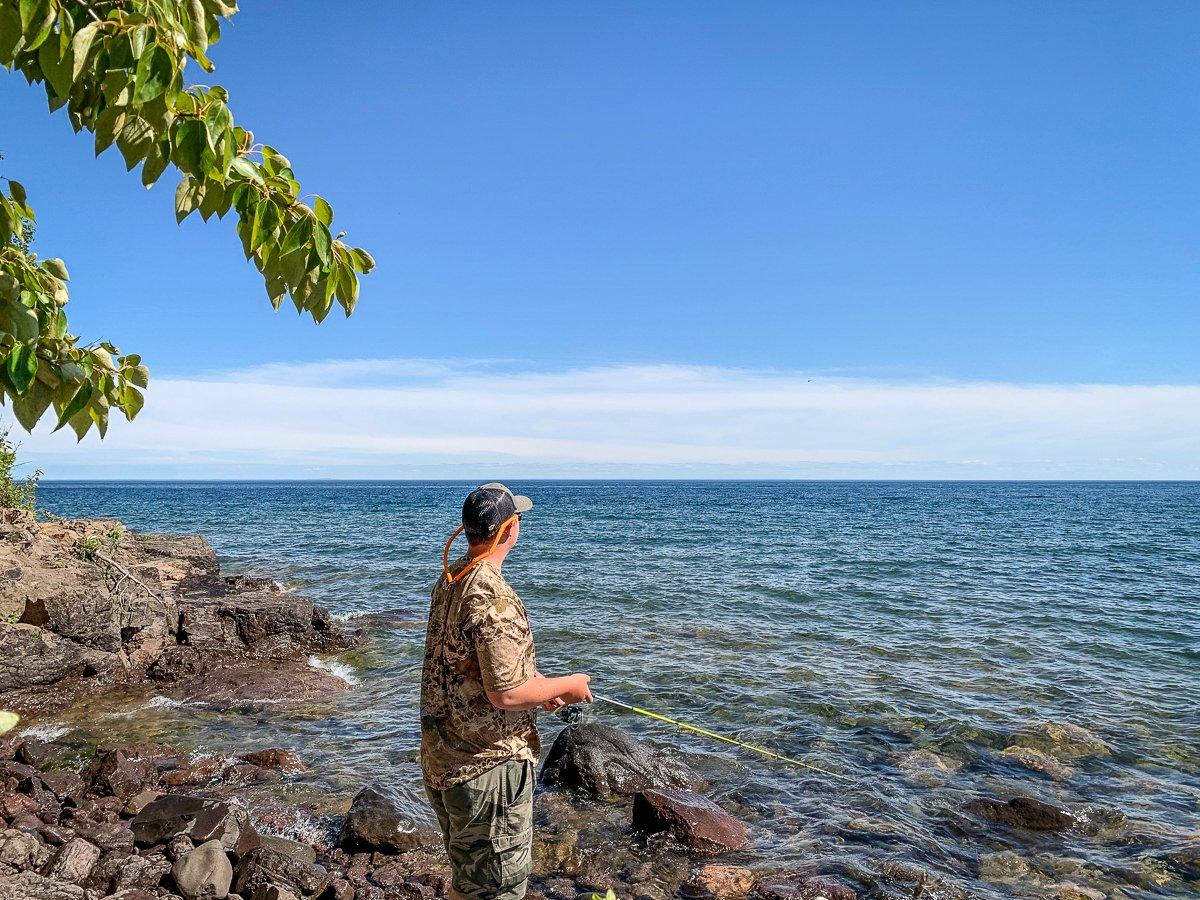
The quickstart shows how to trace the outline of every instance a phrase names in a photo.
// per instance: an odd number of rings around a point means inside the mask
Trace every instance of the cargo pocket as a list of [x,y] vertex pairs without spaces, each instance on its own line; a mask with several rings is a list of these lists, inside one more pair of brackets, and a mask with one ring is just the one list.
[[508,891],[521,885],[530,877],[532,870],[531,849],[532,829],[522,833],[498,835],[491,838],[493,858],[491,863],[495,868],[497,888],[502,891]]

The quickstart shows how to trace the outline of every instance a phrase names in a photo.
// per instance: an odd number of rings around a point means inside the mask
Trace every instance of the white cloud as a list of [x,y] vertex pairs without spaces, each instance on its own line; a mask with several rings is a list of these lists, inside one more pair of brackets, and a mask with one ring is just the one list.
[[1200,478],[1200,385],[1071,385],[889,380],[811,377],[799,373],[677,366],[616,366],[527,372],[503,362],[400,359],[266,365],[245,371],[154,381],[145,410],[135,423],[115,422],[104,442],[91,436],[76,447],[70,434],[40,431],[24,440],[23,455],[55,477],[639,477]]

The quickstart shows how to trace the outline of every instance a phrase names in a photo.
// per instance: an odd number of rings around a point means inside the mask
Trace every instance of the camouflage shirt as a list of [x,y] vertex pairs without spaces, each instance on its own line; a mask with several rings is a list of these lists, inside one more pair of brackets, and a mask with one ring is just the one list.
[[[432,592],[422,679],[421,706],[421,760],[425,781],[432,789],[443,790],[471,779],[509,759],[538,762],[540,750],[535,711],[517,712],[499,710],[488,701],[486,691],[500,692],[519,687],[536,674],[535,651],[525,606],[492,563],[482,562],[452,585],[442,576]],[[465,559],[454,565],[457,572]]]

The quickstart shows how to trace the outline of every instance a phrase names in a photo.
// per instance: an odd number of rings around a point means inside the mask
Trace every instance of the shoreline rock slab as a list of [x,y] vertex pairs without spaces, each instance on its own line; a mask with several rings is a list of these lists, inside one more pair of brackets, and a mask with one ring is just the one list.
[[684,764],[663,751],[655,750],[616,729],[600,724],[573,724],[563,729],[549,751],[541,771],[542,784],[581,790],[596,798],[608,799],[617,796],[630,796],[647,789],[680,788],[696,789],[702,785],[702,780]]
[[635,829],[651,834],[666,831],[682,844],[702,854],[711,855],[743,849],[749,844],[745,825],[725,812],[713,802],[691,791],[673,788],[660,790],[648,790],[638,793],[634,798],[632,825]]

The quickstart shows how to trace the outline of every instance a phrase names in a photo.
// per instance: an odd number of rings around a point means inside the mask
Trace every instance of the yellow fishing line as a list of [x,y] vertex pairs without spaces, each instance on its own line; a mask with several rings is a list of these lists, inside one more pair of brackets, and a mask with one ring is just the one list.
[[765,748],[735,739],[701,727],[680,721],[658,713],[631,705],[593,693],[593,698],[662,722],[758,753],[762,755],[817,772],[830,777],[846,781],[855,781],[851,777],[830,771],[808,763],[776,753]]

